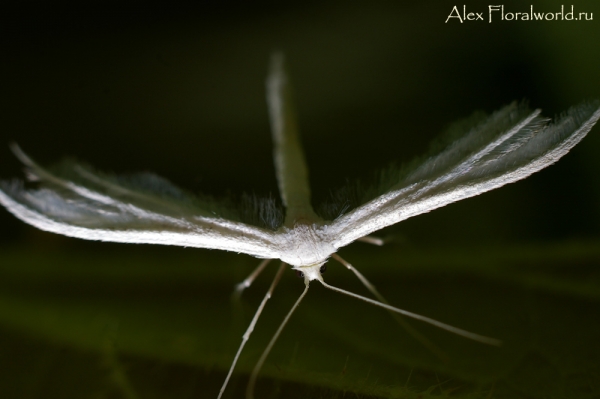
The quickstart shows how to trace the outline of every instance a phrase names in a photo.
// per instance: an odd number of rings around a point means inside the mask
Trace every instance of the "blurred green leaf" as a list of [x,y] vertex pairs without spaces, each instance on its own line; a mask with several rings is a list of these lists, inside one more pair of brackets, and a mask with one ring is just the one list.
[[[504,340],[500,348],[481,345],[416,322],[410,323],[447,354],[449,361],[442,361],[402,330],[386,312],[326,290],[314,283],[268,360],[258,384],[259,397],[372,397],[401,398],[437,396],[519,398],[565,397],[574,398],[596,397],[600,392],[600,346],[596,340],[600,333],[600,269],[600,244],[596,241],[576,241],[541,245],[427,250],[394,244],[379,249],[357,244],[340,252],[371,279],[392,304],[482,334]],[[258,261],[244,256],[199,250],[162,251],[149,247],[148,254],[86,254],[16,247],[0,251],[0,317],[3,338],[0,348],[5,354],[15,351],[15,355],[0,357],[5,383],[0,385],[1,397],[96,397],[159,398],[215,397],[243,332],[264,292],[274,267],[245,292],[241,302],[230,301],[233,285],[244,277]],[[277,288],[243,354],[227,397],[241,397],[247,376],[270,337],[303,287],[290,271]],[[348,271],[331,262],[326,278],[332,284],[366,294]],[[15,356],[29,361],[19,367],[9,367]]]

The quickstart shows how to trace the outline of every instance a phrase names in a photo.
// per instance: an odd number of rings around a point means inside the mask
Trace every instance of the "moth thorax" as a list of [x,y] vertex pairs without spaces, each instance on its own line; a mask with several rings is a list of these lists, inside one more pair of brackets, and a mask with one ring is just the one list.
[[287,230],[281,237],[282,241],[280,243],[281,253],[280,260],[293,266],[297,269],[301,267],[311,267],[315,266],[317,268],[325,262],[332,253],[336,252],[336,248],[331,245],[323,234],[322,227],[318,224],[297,224],[292,228]]

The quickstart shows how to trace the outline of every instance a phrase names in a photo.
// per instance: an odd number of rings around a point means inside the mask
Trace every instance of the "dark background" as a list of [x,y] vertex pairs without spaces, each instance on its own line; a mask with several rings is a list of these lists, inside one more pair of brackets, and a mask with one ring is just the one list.
[[[445,22],[455,3],[444,1],[369,2],[358,1],[254,3],[241,2],[153,3],[36,4],[1,6],[0,45],[0,178],[22,176],[21,167],[6,145],[13,140],[38,162],[48,164],[70,155],[110,172],[152,171],[189,190],[220,196],[239,195],[243,192],[277,196],[264,87],[269,55],[276,50],[284,51],[293,83],[300,128],[310,170],[315,203],[349,179],[364,177],[394,161],[402,163],[426,151],[431,140],[452,122],[477,110],[491,112],[512,101],[525,99],[551,117],[584,100],[600,97],[600,23],[600,10],[596,1],[573,2],[575,12],[593,13],[594,21],[501,21],[497,12],[492,23],[487,22],[487,2],[465,2],[468,11],[483,12],[486,20],[461,23],[455,19]],[[597,238],[600,228],[600,136],[597,126],[572,152],[555,165],[523,181],[407,221],[382,232],[397,238],[401,248],[429,252],[494,246],[499,253],[519,245],[552,245],[567,242],[588,242]],[[85,242],[40,232],[2,211],[0,215],[0,248],[14,265],[36,263],[27,257],[46,252],[68,259],[73,252],[90,258],[176,259],[179,249]],[[504,2],[506,11],[560,11],[560,1]],[[199,268],[207,251],[187,250],[186,255],[197,260]],[[237,257],[228,253],[216,261],[225,270]],[[13,325],[11,339],[25,339],[24,350],[36,351]],[[44,342],[45,332],[32,327],[24,329]],[[28,286],[25,278],[17,290]],[[241,270],[231,281],[242,278]]]

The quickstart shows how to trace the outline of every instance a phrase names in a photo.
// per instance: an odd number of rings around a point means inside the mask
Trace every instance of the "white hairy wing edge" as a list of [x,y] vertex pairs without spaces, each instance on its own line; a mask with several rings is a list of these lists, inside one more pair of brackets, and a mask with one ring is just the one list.
[[[326,235],[329,241],[336,249],[349,244],[361,237],[414,216],[425,213],[463,199],[469,198],[522,179],[552,164],[562,157],[586,135],[600,117],[600,107],[576,129],[561,141],[549,146],[544,153],[514,169],[514,162],[505,164],[506,172],[499,175],[497,170],[493,170],[486,176],[484,168],[482,174],[450,187],[443,187],[449,180],[459,177],[464,171],[460,168],[453,169],[449,175],[443,176],[432,181],[419,181],[397,190],[386,193],[340,217],[326,227]],[[569,120],[561,120],[567,126]],[[450,175],[458,172],[457,176]]]
[[121,221],[105,217],[99,212],[93,215],[95,227],[87,227],[50,217],[28,205],[24,199],[18,200],[19,197],[35,196],[35,192],[30,192],[20,189],[16,193],[0,190],[0,202],[19,219],[42,230],[76,238],[124,243],[157,244],[216,249],[248,254],[260,258],[279,258],[279,246],[277,242],[277,234],[268,230],[220,218],[211,218],[195,216],[178,218],[168,215],[164,215],[138,208],[132,204],[127,205],[129,213],[123,217],[135,215],[134,222]]

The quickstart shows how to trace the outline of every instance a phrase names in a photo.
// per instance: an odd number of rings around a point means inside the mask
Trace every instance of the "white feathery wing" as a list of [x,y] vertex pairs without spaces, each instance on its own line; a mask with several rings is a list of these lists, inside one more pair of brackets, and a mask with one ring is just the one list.
[[522,179],[552,164],[562,157],[584,137],[600,117],[600,107],[598,102],[580,104],[572,108],[553,123],[539,115],[541,110],[529,111],[526,106],[514,103],[496,112],[450,145],[442,152],[428,159],[393,185],[388,192],[336,219],[327,229],[327,236],[334,247],[339,248],[373,232],[406,219],[463,199],[468,198]]
[[218,205],[199,201],[158,176],[148,173],[124,177],[114,177],[95,172],[83,165],[70,161],[64,162],[55,174],[43,169],[22,152],[18,146],[13,145],[12,150],[26,166],[29,177],[41,183],[43,188],[27,191],[20,181],[2,182],[0,188],[0,202],[17,217],[39,229],[78,238],[127,243],[146,243],[218,249],[240,252],[263,258],[277,258],[278,254],[274,245],[274,231],[215,216],[211,206],[220,209]]
[[[295,239],[321,239],[329,250],[323,252],[323,262],[335,250],[375,231],[408,218],[522,179],[557,161],[584,137],[600,116],[599,102],[581,104],[571,109],[552,124],[525,106],[514,103],[498,111],[468,131],[444,150],[389,185],[388,191],[332,221],[325,221],[311,209],[307,170],[295,126],[288,82],[280,54],[273,57],[267,93],[274,137],[276,171],[284,205],[288,207],[285,221],[274,222],[273,203],[253,203],[254,219],[270,219],[265,223],[247,223],[233,210],[210,199],[199,199],[186,193],[160,177],[148,173],[127,177],[108,176],[76,162],[66,162],[52,172],[41,168],[15,145],[12,150],[27,167],[29,175],[41,184],[41,188],[27,190],[20,181],[0,182],[0,203],[20,219],[43,230],[85,239],[130,243],[146,243],[219,249],[243,253],[262,258],[288,258],[297,246],[288,242]],[[296,218],[302,219],[304,224],[314,224],[315,235],[294,234]]]

